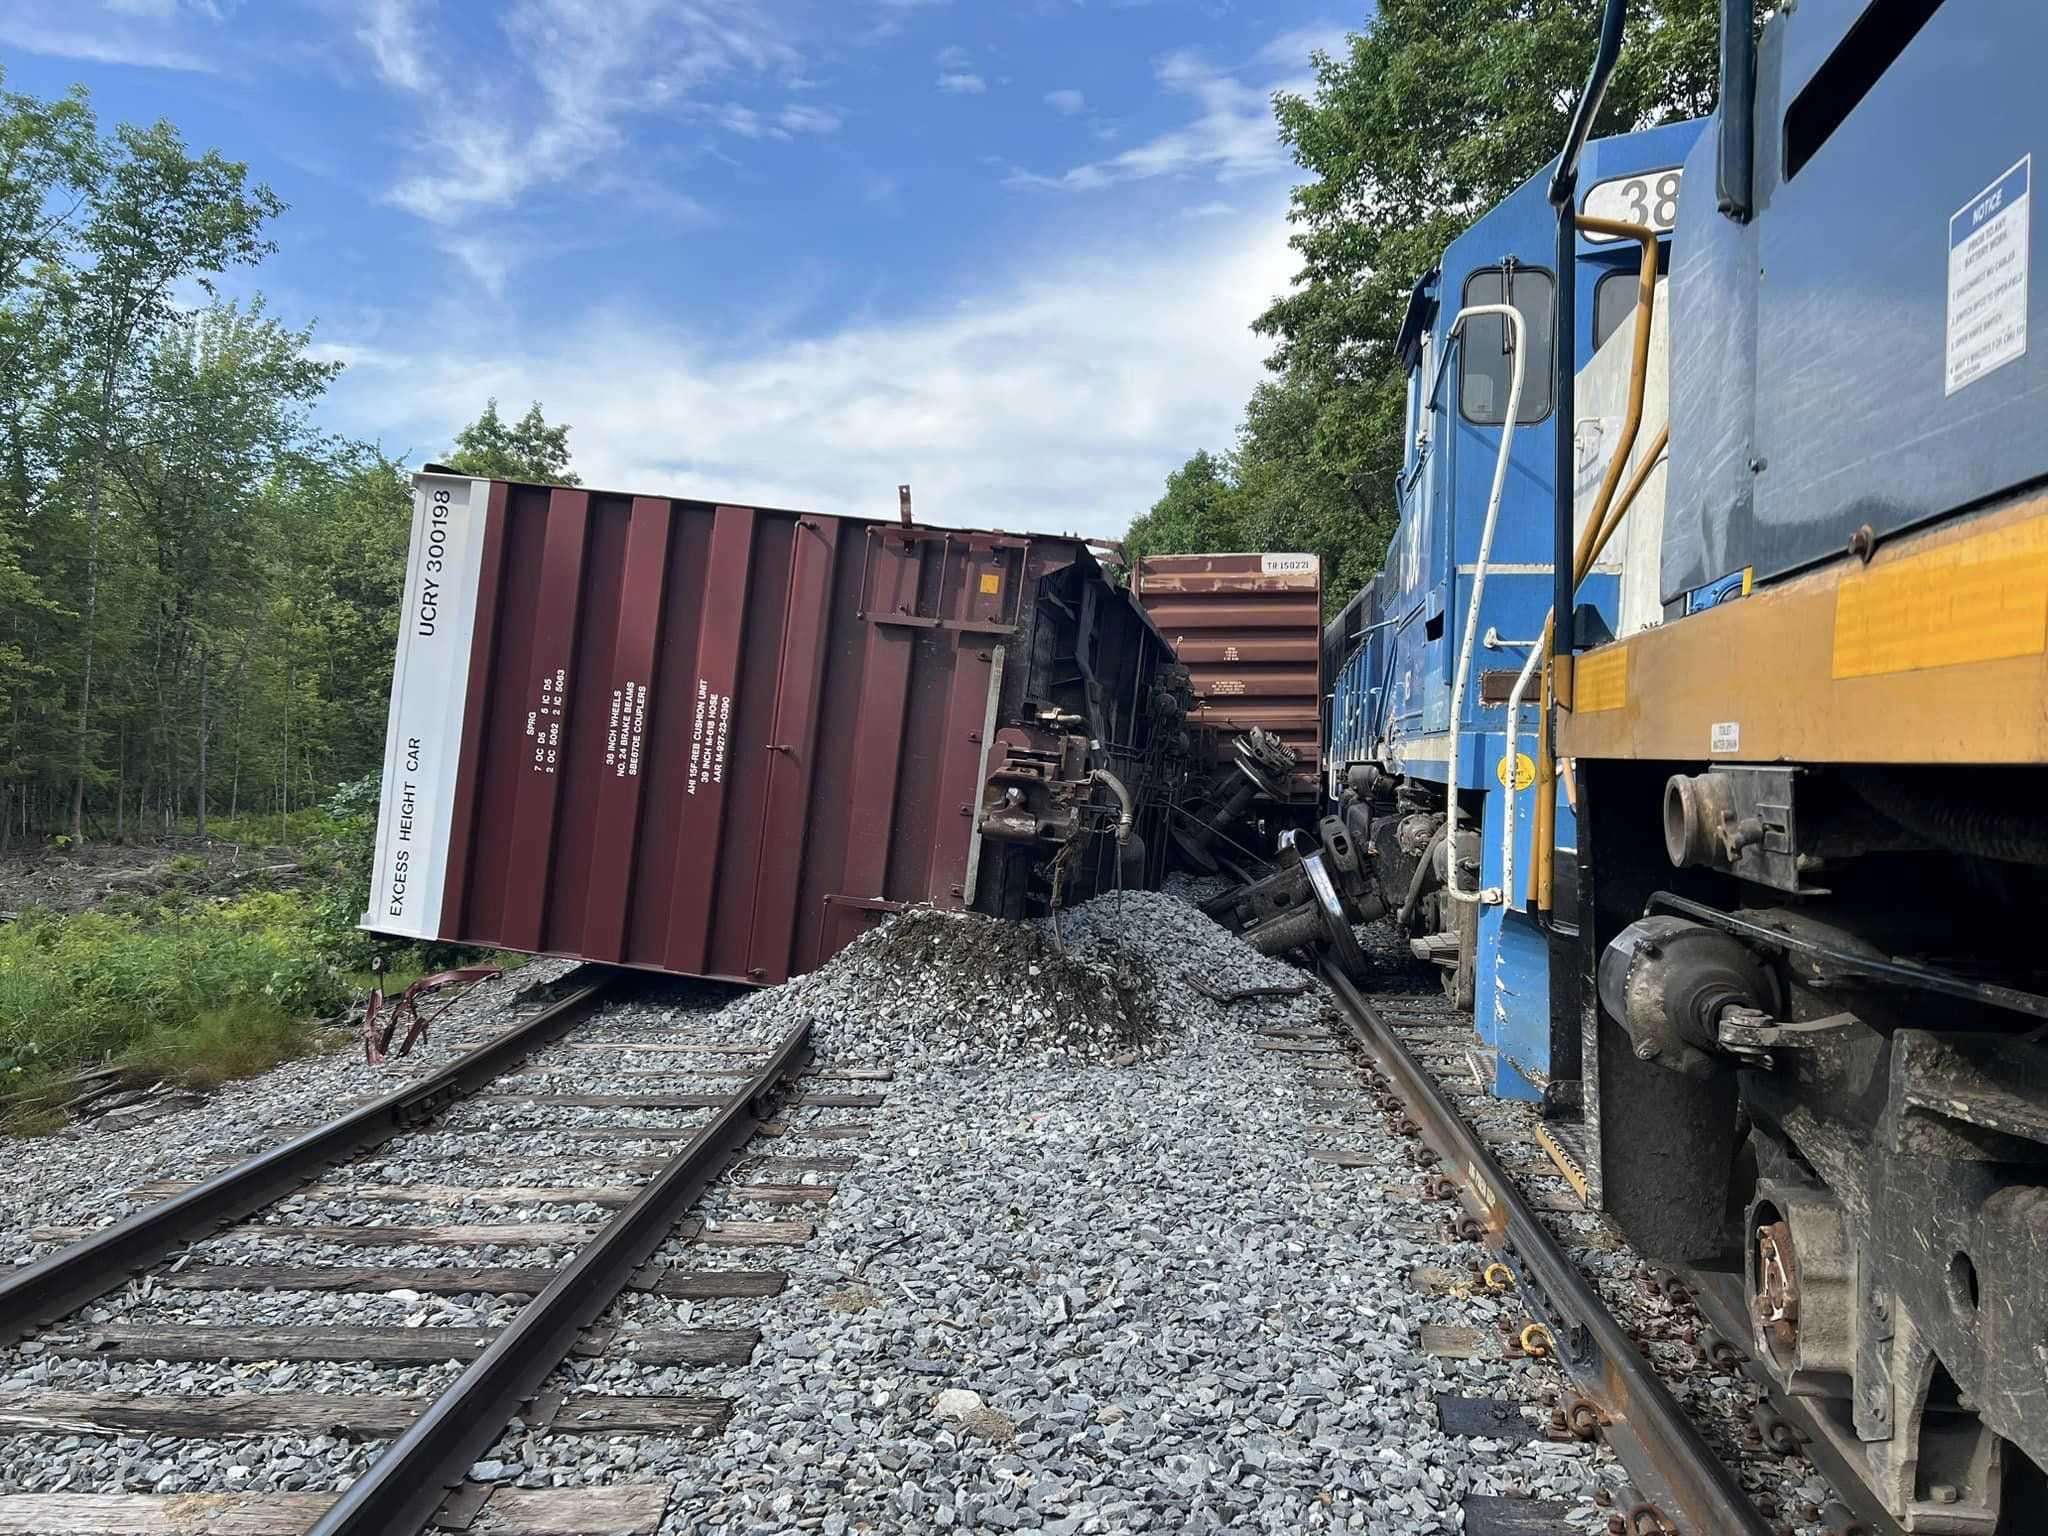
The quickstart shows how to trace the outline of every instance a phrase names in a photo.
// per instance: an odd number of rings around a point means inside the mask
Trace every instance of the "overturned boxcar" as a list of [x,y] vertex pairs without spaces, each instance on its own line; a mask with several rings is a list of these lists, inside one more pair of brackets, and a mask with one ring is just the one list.
[[1076,538],[934,527],[880,520],[427,473],[418,475],[367,928],[382,934],[550,953],[679,973],[771,984],[815,967],[884,914],[912,903],[1024,917],[1114,883],[1156,883],[1166,842],[1159,829],[1184,769],[1186,686],[1161,635]]

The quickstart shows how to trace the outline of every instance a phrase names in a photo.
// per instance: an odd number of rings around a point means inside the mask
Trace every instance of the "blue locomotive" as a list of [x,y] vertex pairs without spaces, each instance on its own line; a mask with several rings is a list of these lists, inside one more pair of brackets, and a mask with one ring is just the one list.
[[1588,143],[1586,132],[1624,34],[1624,4],[1607,0],[1599,56],[1560,159],[1474,223],[1416,285],[1401,340],[1409,382],[1399,529],[1380,572],[1326,630],[1325,814],[1286,868],[1235,895],[1234,913],[1256,942],[1315,946],[1364,971],[1351,925],[1384,917],[1474,1013],[1474,1052],[1501,1097],[1537,1100],[1595,1196],[1646,1253],[1685,1267],[1709,1316],[1748,1348],[1818,1460],[1872,1529],[1985,1534],[2035,1528],[2048,1440],[2048,980],[2038,933],[2048,874],[2048,284],[2032,279],[2034,152],[2048,143],[2031,76],[2048,52],[2048,6],[2009,0],[1801,0],[1755,28],[1751,0],[1723,4],[1721,105],[1712,119]]

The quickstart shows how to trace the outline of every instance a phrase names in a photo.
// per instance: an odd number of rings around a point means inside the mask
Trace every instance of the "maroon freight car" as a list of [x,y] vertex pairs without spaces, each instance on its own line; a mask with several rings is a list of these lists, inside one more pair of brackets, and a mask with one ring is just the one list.
[[396,661],[368,930],[765,983],[813,968],[883,914],[912,903],[1020,916],[1118,875],[1134,883],[1157,876],[1164,837],[1146,835],[1162,786],[1180,771],[1151,739],[1150,720],[1175,714],[1169,651],[1156,630],[1075,539],[964,530],[426,473],[417,478],[403,622]]
[[1315,799],[1321,746],[1321,586],[1319,557],[1305,553],[1152,556],[1140,560],[1133,582],[1143,604],[1190,673],[1197,706],[1191,721],[1212,728],[1215,761],[1228,764],[1233,758],[1232,737],[1255,728],[1272,734],[1294,751],[1298,765],[1288,785],[1291,798]]

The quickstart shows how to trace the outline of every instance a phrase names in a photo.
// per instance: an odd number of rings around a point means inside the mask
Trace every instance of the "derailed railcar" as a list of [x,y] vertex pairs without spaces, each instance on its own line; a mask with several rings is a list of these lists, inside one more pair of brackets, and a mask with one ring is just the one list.
[[1149,723],[1174,717],[1168,649],[1156,630],[1076,539],[972,530],[426,473],[416,478],[414,524],[394,681],[368,930],[770,984],[815,967],[884,914],[912,903],[1022,917],[1119,879],[1140,885],[1160,874],[1159,801],[1179,773],[1174,742]]
[[1269,733],[1294,754],[1295,766],[1277,785],[1287,799],[1313,800],[1321,742],[1320,690],[1321,561],[1310,553],[1152,555],[1137,562],[1133,585],[1145,610],[1172,644],[1178,661],[1188,670],[1195,704],[1191,722],[1214,732],[1213,758],[1219,765],[1231,765],[1230,739],[1252,729]]
[[1318,768],[1322,742],[1320,626],[1321,570],[1319,557],[1306,553],[1220,553],[1145,557],[1131,574],[1132,589],[1172,646],[1193,703],[1187,723],[1194,759],[1194,778],[1173,809],[1172,834],[1177,859],[1195,870],[1247,876],[1271,856],[1277,838],[1314,820],[1319,802]]

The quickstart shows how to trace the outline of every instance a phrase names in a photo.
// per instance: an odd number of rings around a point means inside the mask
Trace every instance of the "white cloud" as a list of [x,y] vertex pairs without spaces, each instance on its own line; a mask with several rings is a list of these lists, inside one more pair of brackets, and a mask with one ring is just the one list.
[[1085,108],[1085,97],[1081,91],[1073,89],[1059,89],[1046,93],[1044,100],[1060,114],[1070,116],[1080,114]]
[[1304,69],[1312,53],[1320,51],[1334,58],[1343,58],[1349,55],[1349,34],[1356,29],[1340,26],[1310,26],[1283,33],[1260,49],[1258,56],[1262,61],[1289,69]]
[[1237,211],[1235,205],[1225,201],[1215,200],[1184,208],[1181,212],[1181,217],[1190,219],[1218,217],[1230,215]]
[[[0,16],[0,44],[26,53],[92,63],[198,73],[221,73],[222,63],[185,47],[168,44],[159,30],[101,21],[81,29],[65,20],[46,21],[26,15]],[[48,15],[70,17],[76,7],[46,7]]]
[[1194,53],[1182,51],[1167,55],[1157,66],[1156,77],[1164,90],[1190,100],[1197,112],[1190,121],[1108,159],[1088,162],[1051,176],[1017,169],[1007,179],[1011,186],[1093,190],[1141,179],[1203,175],[1225,184],[1271,173],[1287,163],[1273,121],[1270,99],[1275,90],[1302,88],[1305,82],[1290,81],[1262,87],[1248,86],[1234,74],[1214,68]]
[[977,74],[966,72],[942,73],[937,79],[937,87],[943,94],[983,94],[987,88],[985,80]]
[[934,61],[942,71],[965,71],[973,65],[973,57],[966,49],[957,45],[950,45],[934,56]]
[[436,243],[443,252],[456,260],[492,299],[502,298],[506,280],[515,265],[514,252],[517,248],[490,234],[444,234]]
[[710,109],[711,118],[718,126],[743,137],[787,140],[799,134],[825,135],[835,132],[843,125],[840,116],[830,109],[804,104],[789,104],[769,118],[749,107],[736,103],[726,103]]
[[758,114],[751,108],[735,103],[728,103],[713,110],[713,117],[720,127],[744,137],[757,138],[772,130],[762,122]]
[[510,207],[529,189],[563,183],[623,148],[627,118],[686,105],[706,85],[740,75],[797,74],[797,52],[751,0],[517,0],[501,21],[511,56],[510,68],[494,72],[498,82],[440,111],[418,115],[426,130],[414,156],[417,168],[397,182],[388,195],[394,203],[426,219],[447,224],[478,209]]
[[356,35],[368,50],[384,81],[402,90],[421,91],[429,79],[423,32],[413,0],[368,0]]
[[458,325],[449,316],[409,332],[410,355],[391,357],[384,336],[336,386],[331,405],[337,428],[399,445],[445,443],[488,397],[543,400],[550,418],[572,423],[576,467],[588,485],[892,517],[897,483],[913,484],[920,516],[939,523],[1114,535],[1158,496],[1166,473],[1197,447],[1228,444],[1246,394],[1261,376],[1264,346],[1247,325],[1287,282],[1292,265],[1277,187],[1242,219],[1172,243],[1139,237],[1049,259],[1035,252],[986,288],[921,312],[847,321],[831,332],[712,342],[642,313],[611,308],[565,316],[559,338],[520,344],[485,314]]
[[169,20],[181,11],[187,11],[217,22],[225,19],[223,3],[231,8],[240,0],[100,0],[104,8],[115,13],[143,17],[155,20]]
[[828,109],[801,104],[786,106],[778,115],[777,121],[784,130],[791,134],[808,133],[823,135],[835,132],[843,125],[838,114]]

